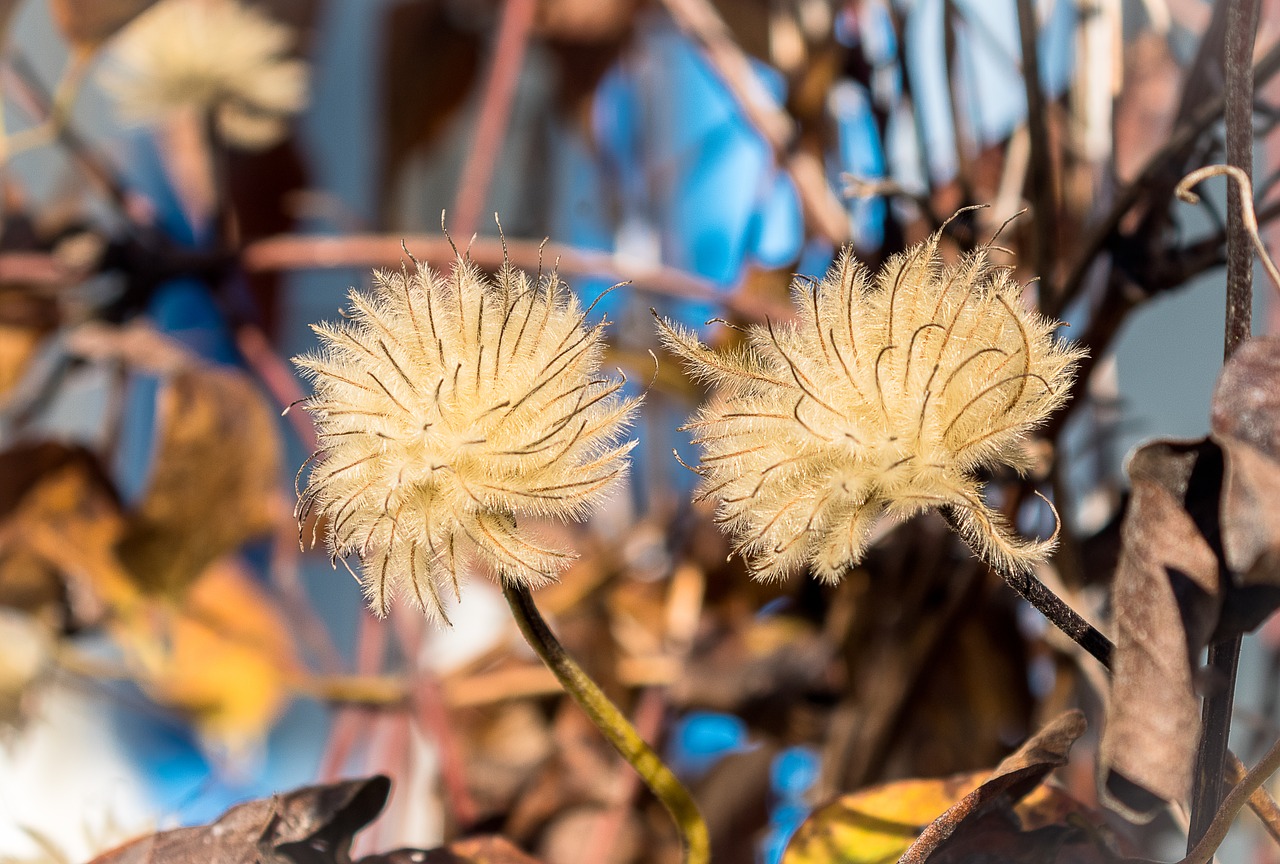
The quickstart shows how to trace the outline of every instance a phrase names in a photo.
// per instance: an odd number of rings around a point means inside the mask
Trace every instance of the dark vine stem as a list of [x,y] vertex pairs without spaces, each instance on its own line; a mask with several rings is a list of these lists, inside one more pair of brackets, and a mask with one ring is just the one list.
[[[1110,669],[1114,650],[1112,642],[1030,572],[1005,571],[997,569],[1005,582],[1021,597],[1044,616],[1048,621],[1071,639],[1105,668]],[[953,512],[944,508],[943,514],[950,527],[958,533],[962,533]]]
[[[1206,835],[1223,800],[1223,784],[1241,643],[1240,635],[1209,645],[1208,664],[1217,686],[1204,698],[1191,804],[1188,849],[1189,853]],[[1224,109],[1227,164],[1240,169],[1251,180],[1253,137],[1252,123],[1254,78],[1252,59],[1259,9],[1259,0],[1229,0],[1224,38]],[[1228,358],[1251,334],[1253,248],[1242,217],[1242,197],[1246,191],[1237,184],[1228,184],[1227,231],[1227,279],[1224,356]]]
[[610,743],[636,771],[669,812],[678,827],[684,846],[684,864],[707,864],[710,859],[710,844],[707,826],[689,792],[655,752],[642,739],[634,727],[593,681],[567,653],[539,612],[529,589],[508,584],[503,586],[503,593],[526,640]]

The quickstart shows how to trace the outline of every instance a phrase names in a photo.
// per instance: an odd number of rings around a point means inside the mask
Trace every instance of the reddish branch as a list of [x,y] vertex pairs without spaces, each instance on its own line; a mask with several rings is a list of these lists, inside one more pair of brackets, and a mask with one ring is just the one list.
[[537,4],[535,0],[506,0],[503,10],[473,139],[462,173],[454,204],[454,231],[464,240],[478,231],[482,209],[485,205],[497,161],[500,156]]
[[[518,240],[503,242],[490,238],[476,238],[465,251],[470,260],[485,268],[497,268],[506,261],[529,271],[554,269],[563,274],[601,277],[632,284],[637,290],[673,297],[717,303],[747,319],[763,321],[766,314],[776,319],[791,317],[789,308],[738,293],[719,293],[711,283],[677,269],[632,264],[609,253],[575,248],[552,243],[541,244]],[[417,259],[429,262],[451,261],[455,253],[446,238],[435,236],[352,235],[337,237],[283,235],[250,244],[243,252],[243,266],[250,272],[271,270],[385,267],[399,267],[405,260],[405,248]]]

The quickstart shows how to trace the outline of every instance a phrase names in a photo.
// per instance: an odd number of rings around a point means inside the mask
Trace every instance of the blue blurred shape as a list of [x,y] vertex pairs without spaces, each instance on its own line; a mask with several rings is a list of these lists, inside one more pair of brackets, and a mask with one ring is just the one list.
[[[954,176],[956,169],[956,144],[951,114],[951,86],[961,101],[957,111],[963,134],[973,139],[969,144],[984,147],[1004,140],[1027,119],[1016,0],[955,0],[955,49],[952,69],[947,69],[944,32],[944,0],[917,0],[908,7],[905,40],[907,69],[922,125],[930,171],[936,181],[945,182]],[[1069,82],[1074,60],[1074,34],[1078,13],[1074,0],[1054,0],[1053,7],[1040,30],[1038,41],[1041,84],[1048,99],[1060,97]]]
[[797,799],[803,797],[818,779],[821,765],[819,755],[811,747],[797,746],[782,751],[773,761],[771,767],[771,787],[776,794],[787,799]]
[[761,842],[761,856],[765,864],[779,864],[789,840],[812,810],[804,797],[818,779],[821,765],[819,756],[813,748],[805,746],[795,746],[783,750],[773,759],[770,770],[771,790],[779,799],[770,814],[769,830]]
[[673,769],[679,774],[686,776],[697,776],[703,774],[724,756],[745,750],[749,747],[747,726],[741,719],[728,714],[713,712],[693,712],[684,716],[677,724],[670,741],[668,757]]

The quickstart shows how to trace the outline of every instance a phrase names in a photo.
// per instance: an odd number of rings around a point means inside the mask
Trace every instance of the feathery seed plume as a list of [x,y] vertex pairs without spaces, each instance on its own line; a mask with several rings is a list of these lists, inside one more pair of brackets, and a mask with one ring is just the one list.
[[573,554],[541,543],[520,521],[525,517],[583,518],[625,472],[632,441],[620,441],[639,400],[619,395],[626,381],[599,374],[605,322],[586,327],[586,312],[556,275],[535,279],[506,264],[491,281],[470,262],[459,258],[446,278],[419,264],[416,269],[375,273],[372,294],[351,291],[349,311],[341,323],[314,325],[323,348],[294,361],[315,383],[315,395],[305,404],[316,420],[320,443],[306,492],[299,497],[300,520],[314,507],[327,521],[328,545],[334,560],[355,553],[361,561],[362,583],[374,611],[385,615],[394,594],[408,595],[428,616],[445,618],[440,594],[447,586],[457,595],[461,573],[472,559],[488,563],[502,580],[530,587],[543,583],[568,564]]
[[175,110],[186,109],[212,114],[223,137],[231,144],[252,150],[270,146],[286,135],[288,118],[302,110],[307,100],[307,65],[287,54],[296,39],[291,28],[236,0],[161,0],[118,33],[111,54],[112,62],[104,70],[104,84],[115,97],[122,116],[136,122],[156,122]]
[[950,507],[965,541],[989,564],[1006,572],[1026,569],[1052,551],[1054,539],[1031,542],[1017,539],[999,515],[984,502],[977,471],[1001,463],[1023,471],[1028,465],[1020,440],[1065,402],[1080,350],[1054,338],[1055,323],[1024,308],[1011,269],[990,263],[986,246],[945,267],[939,253],[939,234],[889,261],[874,277],[845,250],[821,282],[795,281],[796,321],[751,327],[740,349],[713,350],[679,325],[658,320],[663,341],[695,377],[711,385],[712,396],[687,425],[700,449],[700,498],[718,501],[717,516],[757,579],[780,579],[808,565],[822,581],[833,582],[863,557],[871,527],[884,512],[905,516],[933,507]]

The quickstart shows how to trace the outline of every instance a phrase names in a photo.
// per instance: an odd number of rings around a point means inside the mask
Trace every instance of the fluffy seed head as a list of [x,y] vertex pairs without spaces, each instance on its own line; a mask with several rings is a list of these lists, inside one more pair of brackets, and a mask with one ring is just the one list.
[[162,0],[132,22],[117,37],[103,82],[116,99],[122,116],[134,122],[156,122],[172,112],[183,109],[213,114],[220,133],[230,144],[255,150],[278,142],[287,131],[287,119],[305,106],[307,95],[307,68],[304,62],[286,56],[295,38],[292,29],[235,0]]
[[905,516],[932,507],[950,508],[966,541],[986,561],[1005,570],[1025,569],[1049,553],[1054,541],[1019,541],[982,498],[976,471],[1000,464],[1026,468],[1021,439],[1064,402],[1081,351],[1053,337],[1057,324],[1025,309],[1009,268],[993,265],[983,247],[953,266],[943,266],[936,236],[891,260],[873,276],[846,250],[821,282],[795,282],[796,321],[751,327],[740,349],[712,350],[679,325],[658,321],[665,346],[683,360],[691,374],[711,385],[712,396],[687,426],[700,448],[700,497],[718,501],[718,518],[732,535],[735,549],[759,579],[779,579],[807,565],[823,581],[833,581],[863,556],[871,527],[886,512]]
[[620,441],[639,400],[620,396],[625,381],[600,374],[605,322],[588,327],[577,299],[555,276],[535,280],[507,265],[491,281],[468,261],[458,259],[447,278],[427,268],[375,273],[372,294],[353,291],[343,322],[313,326],[323,347],[294,361],[315,383],[315,395],[306,403],[316,422],[320,443],[306,492],[299,499],[300,520],[314,507],[326,521],[328,546],[335,561],[355,553],[361,562],[361,580],[374,611],[385,615],[394,594],[404,594],[431,617],[444,617],[440,595],[446,587],[458,593],[460,575],[475,558],[489,565],[501,579],[530,586],[543,583],[572,560],[572,554],[539,541],[520,520],[525,517],[582,518],[624,472],[633,441]]

